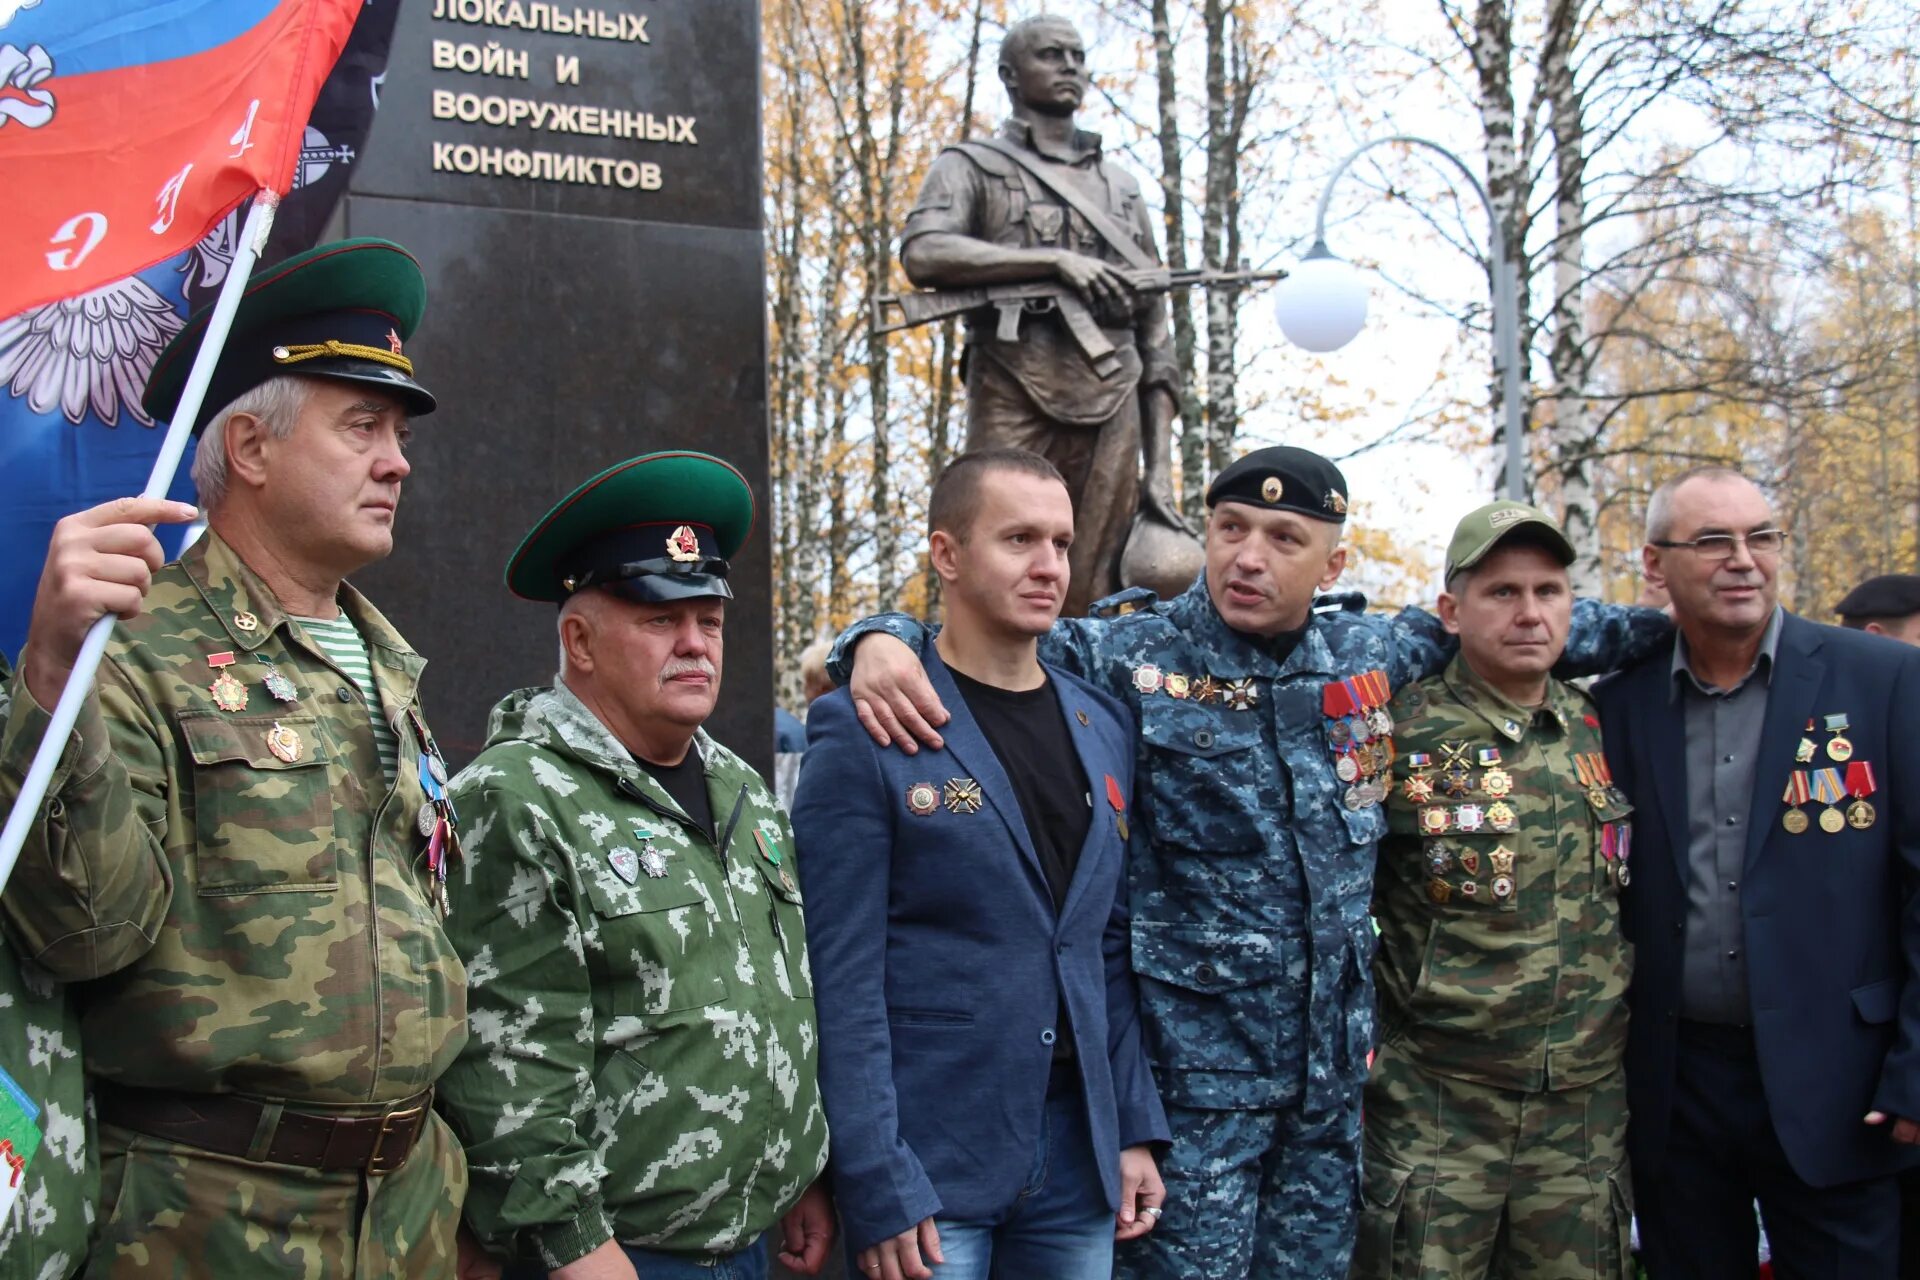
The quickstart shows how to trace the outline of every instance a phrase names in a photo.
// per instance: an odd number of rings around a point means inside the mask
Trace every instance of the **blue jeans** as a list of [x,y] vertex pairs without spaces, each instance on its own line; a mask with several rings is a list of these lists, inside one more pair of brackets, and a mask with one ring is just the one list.
[[1086,1103],[1078,1087],[1052,1091],[1046,1105],[1044,1130],[1037,1141],[1032,1168],[1015,1201],[989,1220],[965,1220],[935,1219],[945,1263],[932,1269],[939,1280],[1111,1280],[1116,1216],[1106,1203],[1085,1114]]
[[[725,1255],[698,1255],[668,1254],[626,1245],[621,1246],[636,1270],[639,1280],[766,1280],[769,1267],[764,1237],[747,1248]],[[505,1272],[506,1280],[544,1280],[549,1272],[536,1264],[521,1263],[508,1267]]]

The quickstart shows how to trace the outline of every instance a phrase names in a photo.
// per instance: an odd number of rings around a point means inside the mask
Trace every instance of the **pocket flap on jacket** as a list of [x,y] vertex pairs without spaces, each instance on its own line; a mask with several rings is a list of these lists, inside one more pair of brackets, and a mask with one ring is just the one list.
[[1896,1015],[1898,988],[1894,980],[1887,979],[1854,988],[1850,993],[1856,1009],[1863,1021],[1869,1024],[1883,1024],[1893,1021]]
[[1285,957],[1278,941],[1264,933],[1199,926],[1178,926],[1136,922],[1133,932],[1134,968],[1138,974],[1197,992],[1213,994],[1277,981],[1284,971]]

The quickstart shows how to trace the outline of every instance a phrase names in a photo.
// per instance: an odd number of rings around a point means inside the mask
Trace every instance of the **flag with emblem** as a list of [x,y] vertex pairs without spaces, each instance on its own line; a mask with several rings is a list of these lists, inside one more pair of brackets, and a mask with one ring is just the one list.
[[[61,277],[69,294],[13,312],[19,278],[0,275],[0,467],[17,482],[0,514],[0,653],[19,651],[52,526],[61,516],[142,488],[162,440],[139,400],[153,362],[193,309],[212,303],[233,259],[243,211],[230,208],[205,232],[182,220],[195,205],[183,203],[174,216],[179,236],[153,237],[150,218],[142,230],[156,245],[137,271],[114,278],[88,273],[106,242]],[[101,4],[68,0],[0,0],[0,159],[12,181],[21,151],[49,136],[51,118],[31,132],[24,125],[31,90],[59,102],[71,75],[135,75],[139,67],[106,68],[108,36],[85,42],[86,64],[72,35],[75,13],[101,14],[117,42],[137,38],[141,21],[127,15],[163,12],[169,25],[190,24],[203,10],[232,26],[250,10],[285,32],[295,9],[312,21],[352,22],[351,34],[287,154],[287,194],[280,205],[263,266],[305,250],[317,240],[365,144],[379,97],[400,0],[318,4]],[[39,195],[0,210],[0,254],[33,248],[43,277],[52,270],[35,245],[24,243],[18,224],[52,205]],[[285,79],[273,86],[276,117],[299,118],[311,91],[297,101]],[[130,112],[116,137],[130,150],[144,145],[145,112]],[[241,159],[252,163],[264,141],[258,112]],[[187,60],[206,71],[224,45],[213,45]],[[175,480],[170,496],[192,502],[192,485],[184,473]],[[54,70],[25,88],[26,68],[44,63]],[[173,553],[184,531],[167,526],[158,532]],[[176,121],[217,134],[214,121]],[[175,71],[160,60],[157,75]]]

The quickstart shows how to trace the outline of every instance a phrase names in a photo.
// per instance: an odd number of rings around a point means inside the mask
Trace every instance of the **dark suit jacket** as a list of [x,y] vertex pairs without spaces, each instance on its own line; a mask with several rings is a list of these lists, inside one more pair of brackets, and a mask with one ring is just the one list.
[[[1129,963],[1124,843],[1107,780],[1131,806],[1135,729],[1122,704],[1068,673],[1048,669],[1091,790],[1092,818],[1063,909],[1057,912],[1011,785],[943,663],[930,646],[923,659],[934,688],[952,715],[942,750],[912,755],[875,745],[858,723],[844,689],[815,701],[809,716],[810,741],[792,814],[808,908],[808,942],[821,1030],[820,1076],[831,1133],[831,1172],[850,1247],[857,1252],[932,1215],[980,1219],[1010,1207],[1027,1180],[1040,1134],[1061,1004],[1068,1010],[1095,1152],[1108,1204],[1118,1207],[1118,1157],[1122,1147],[1169,1138],[1139,1033],[1136,990]],[[909,810],[909,788],[971,778],[985,796],[977,813]]]
[[[1756,766],[1740,897],[1751,998],[1751,1019],[1768,1106],[1777,1134],[1798,1176],[1819,1187],[1880,1175],[1914,1163],[1913,1149],[1892,1143],[1886,1130],[1861,1123],[1869,1109],[1920,1120],[1920,797],[1920,650],[1861,632],[1816,624],[1789,614],[1783,619]],[[1667,1145],[1672,1107],[1689,868],[1686,765],[1682,702],[1674,696],[1670,641],[1643,662],[1597,686],[1611,770],[1636,807],[1629,888],[1622,895],[1624,928],[1636,948],[1626,1069],[1631,1111],[1630,1152],[1637,1167],[1657,1168]],[[1833,765],[1824,753],[1809,767],[1794,763],[1807,720],[1845,712],[1854,755],[1875,767],[1877,820],[1869,829],[1788,833],[1780,823],[1791,769]],[[1809,736],[1825,745],[1824,727]]]

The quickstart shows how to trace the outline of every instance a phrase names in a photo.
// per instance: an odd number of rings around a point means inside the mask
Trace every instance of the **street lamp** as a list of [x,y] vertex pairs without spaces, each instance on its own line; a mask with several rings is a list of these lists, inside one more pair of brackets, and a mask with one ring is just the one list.
[[1479,198],[1487,212],[1494,283],[1494,348],[1500,375],[1502,415],[1506,430],[1506,496],[1517,501],[1525,501],[1520,338],[1517,270],[1506,254],[1506,235],[1487,190],[1465,162],[1443,146],[1421,137],[1397,135],[1369,141],[1346,158],[1330,177],[1316,210],[1313,244],[1307,255],[1276,291],[1275,314],[1284,334],[1296,345],[1313,352],[1334,351],[1353,339],[1364,325],[1367,308],[1367,288],[1357,269],[1332,254],[1325,241],[1324,224],[1330,199],[1340,178],[1368,151],[1387,144],[1406,144],[1428,148],[1452,164]]

